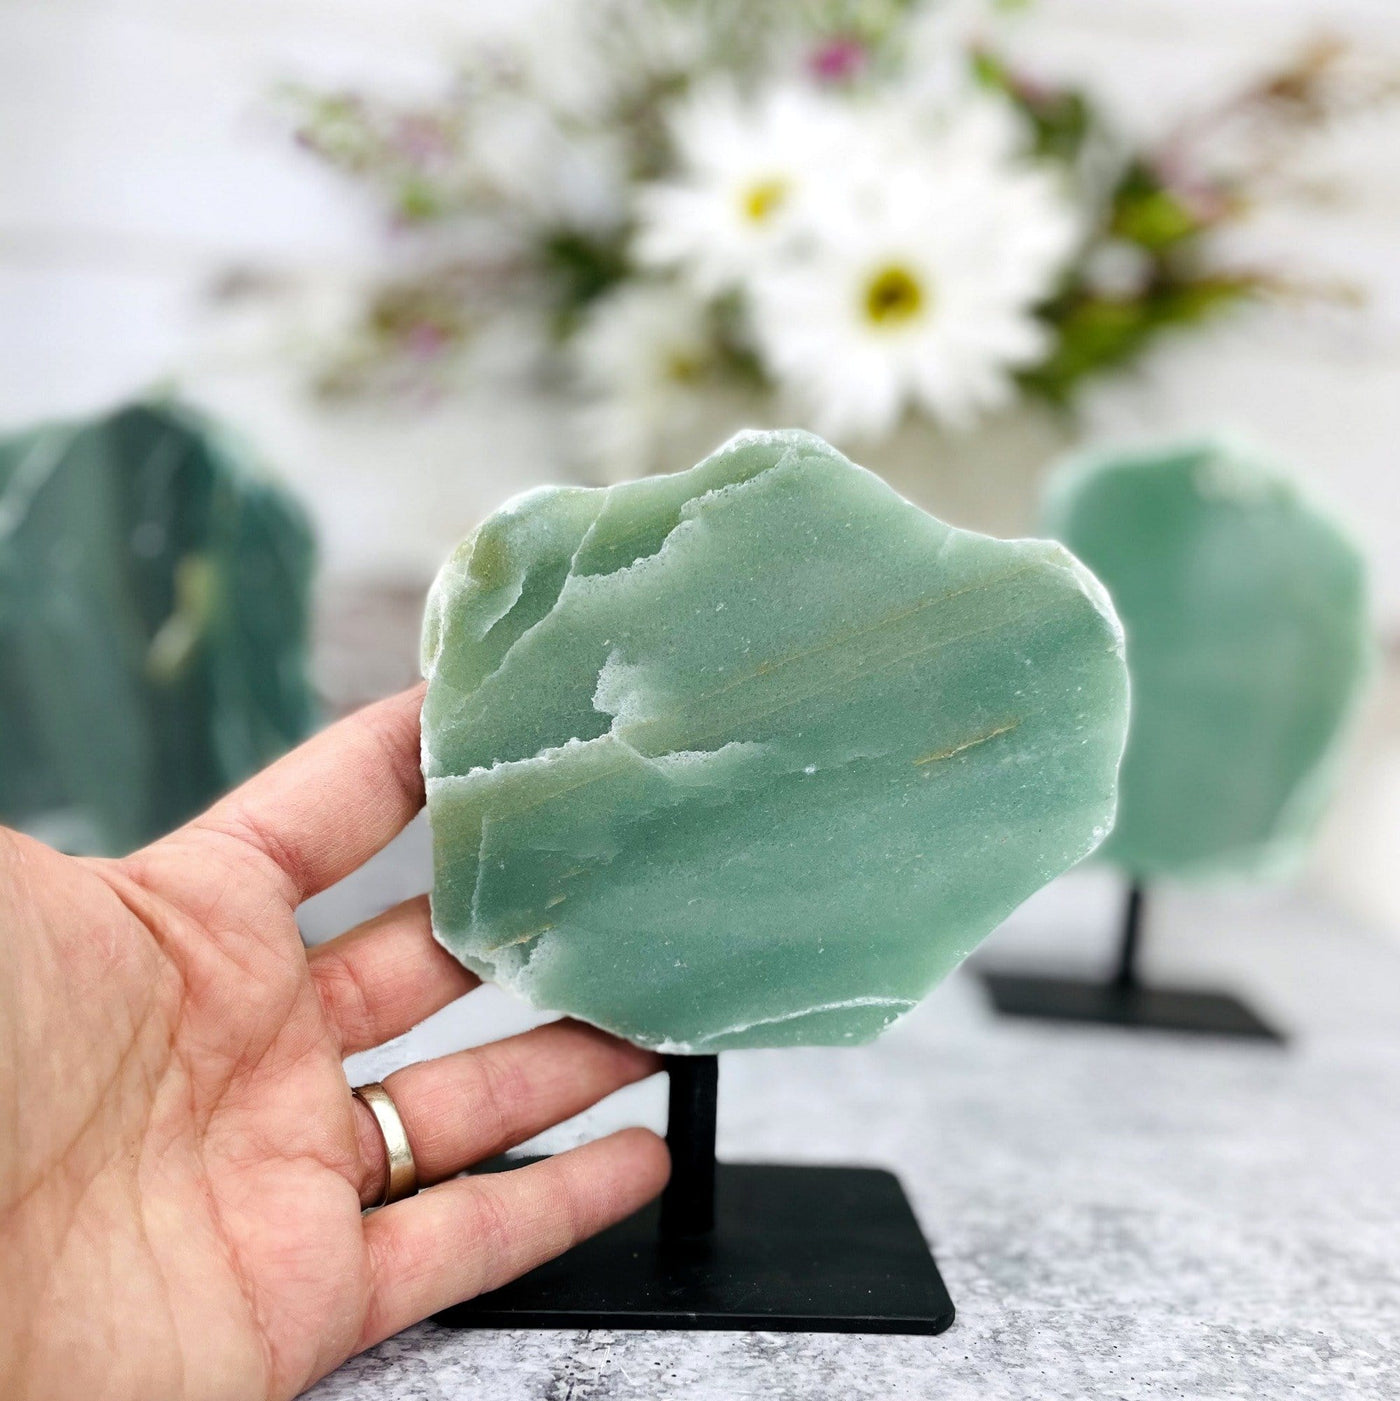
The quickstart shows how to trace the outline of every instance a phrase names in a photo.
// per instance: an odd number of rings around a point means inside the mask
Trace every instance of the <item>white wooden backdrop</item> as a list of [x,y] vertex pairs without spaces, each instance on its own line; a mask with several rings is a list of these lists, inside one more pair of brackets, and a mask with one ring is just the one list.
[[[375,263],[383,237],[358,199],[283,141],[264,100],[279,78],[311,78],[432,92],[453,52],[474,31],[529,19],[530,0],[0,0],[0,428],[40,416],[92,409],[143,386],[172,381],[239,421],[317,511],[330,574],[419,580],[473,521],[511,491],[551,476],[557,449],[549,423],[489,390],[445,413],[318,412],[307,403],[296,364],[211,318],[210,282],[233,262],[332,283]],[[1309,174],[1341,181],[1346,197],[1326,208],[1287,211],[1261,221],[1241,240],[1245,252],[1369,288],[1364,311],[1253,316],[1163,349],[1141,372],[1094,395],[1090,418],[1102,436],[1234,426],[1255,433],[1324,485],[1356,523],[1376,563],[1381,620],[1393,638],[1400,623],[1400,113],[1361,122],[1308,153]],[[1043,72],[1089,79],[1133,129],[1151,133],[1326,28],[1400,64],[1400,0],[1041,0],[1018,44]],[[1393,688],[1377,705],[1368,743],[1321,849],[1322,880],[1358,908],[1400,924],[1394,865],[1400,798],[1400,708]]]

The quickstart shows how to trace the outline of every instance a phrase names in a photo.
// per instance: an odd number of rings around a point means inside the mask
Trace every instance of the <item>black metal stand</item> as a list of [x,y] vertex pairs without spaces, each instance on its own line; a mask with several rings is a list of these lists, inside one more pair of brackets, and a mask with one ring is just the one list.
[[666,1058],[669,1087],[668,1122],[666,1140],[671,1159],[671,1177],[660,1201],[659,1234],[664,1241],[682,1241],[706,1237],[714,1228],[717,1165],[715,1153],[718,1085],[718,1056],[681,1057]]
[[1138,969],[1144,899],[1143,887],[1135,882],[1130,886],[1128,895],[1115,970],[1112,982],[1114,987],[1127,991],[1140,988]]
[[1142,886],[1134,883],[1129,891],[1114,973],[1108,982],[1100,982],[989,971],[980,974],[996,1010],[1003,1015],[1112,1025],[1124,1027],[1221,1035],[1282,1043],[1285,1038],[1241,1001],[1227,994],[1196,990],[1152,987],[1140,981],[1138,966],[1142,941],[1145,895]]
[[671,1094],[667,1140],[672,1156],[672,1178],[659,1202],[504,1287],[438,1314],[435,1321],[451,1327],[629,1328],[938,1334],[953,1322],[954,1307],[901,1186],[891,1173],[877,1169],[716,1163],[714,1152],[718,1065],[716,1056],[667,1057]]

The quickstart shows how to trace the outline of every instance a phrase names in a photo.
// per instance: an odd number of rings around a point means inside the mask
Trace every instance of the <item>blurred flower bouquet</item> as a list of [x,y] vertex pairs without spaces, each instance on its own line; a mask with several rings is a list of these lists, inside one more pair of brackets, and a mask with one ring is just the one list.
[[[299,141],[373,190],[398,228],[399,267],[369,292],[356,326],[321,374],[321,389],[335,394],[452,388],[453,376],[471,372],[471,345],[492,322],[527,327],[531,364],[578,406],[578,444],[609,475],[632,475],[667,464],[664,445],[689,425],[705,424],[708,442],[739,422],[796,421],[864,451],[917,420],[946,436],[1031,399],[1066,406],[1089,378],[1130,363],[1167,329],[1191,326],[1271,285],[1265,275],[1219,262],[1209,236],[1245,211],[1280,142],[1259,137],[1322,121],[1347,100],[1332,83],[1335,53],[1323,45],[1149,151],[1121,141],[1089,95],[1041,85],[1003,61],[987,37],[1008,5],[854,0],[758,5],[739,0],[574,0],[534,21],[528,43],[477,52],[440,103],[412,109],[349,93],[293,92]],[[1216,163],[1204,151],[1225,128],[1232,159]]]

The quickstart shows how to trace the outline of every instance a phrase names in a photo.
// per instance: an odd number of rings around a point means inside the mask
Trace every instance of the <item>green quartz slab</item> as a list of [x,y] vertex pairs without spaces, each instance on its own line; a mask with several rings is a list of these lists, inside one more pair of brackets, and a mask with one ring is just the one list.
[[119,855],[173,828],[307,733],[315,717],[306,665],[313,544],[300,505],[265,476],[241,443],[187,407],[147,402],[87,420],[52,423],[0,440],[0,819],[69,851]]
[[464,964],[546,1009],[566,1012],[645,1045],[676,1052],[869,1041],[915,1004],[1022,900],[1096,847],[1111,823],[1128,705],[1121,630],[1103,589],[1062,547],[1046,541],[1003,542],[954,529],[924,513],[811,434],[743,433],[691,471],[601,489],[547,488],[517,498],[486,521],[445,563],[428,600],[424,637],[423,759],[434,844],[433,918],[437,936]]
[[1100,854],[1138,877],[1263,873],[1285,869],[1300,854],[1326,798],[1339,737],[1362,689],[1370,655],[1364,560],[1346,534],[1281,470],[1249,446],[1224,439],[1075,459],[1051,479],[1045,526],[1093,569],[1113,596],[1126,630],[1133,697],[1130,737],[1122,771],[1118,820]]

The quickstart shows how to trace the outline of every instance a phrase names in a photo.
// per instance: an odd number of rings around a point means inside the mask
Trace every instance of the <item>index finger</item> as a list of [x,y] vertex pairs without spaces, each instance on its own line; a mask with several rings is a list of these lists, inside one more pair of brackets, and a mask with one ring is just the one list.
[[233,836],[268,858],[285,877],[289,902],[295,905],[342,879],[388,843],[424,805],[424,787],[420,767],[420,718],[425,682],[409,690],[366,707],[336,723],[257,774],[190,823],[187,829]]

